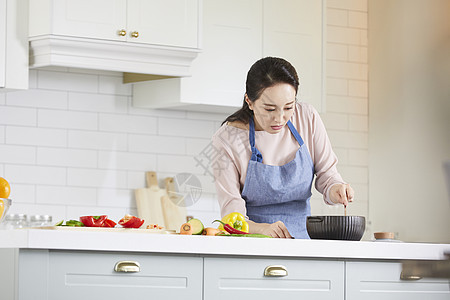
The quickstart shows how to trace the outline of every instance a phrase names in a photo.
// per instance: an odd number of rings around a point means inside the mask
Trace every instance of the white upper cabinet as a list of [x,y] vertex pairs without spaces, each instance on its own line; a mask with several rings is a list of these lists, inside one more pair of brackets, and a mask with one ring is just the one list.
[[203,50],[192,64],[192,77],[157,80],[137,83],[133,85],[133,105],[138,107],[163,108],[230,113],[242,106],[245,92],[246,75],[252,64],[262,57],[269,56],[283,57],[292,63],[299,74],[300,80],[299,99],[311,103],[320,111],[322,110],[324,65],[324,51],[323,36],[324,24],[323,13],[324,5],[322,1],[293,0],[273,0],[208,0],[203,3]]
[[190,64],[200,50],[200,18],[201,0],[32,0],[30,4],[30,25],[31,67],[56,66],[76,67],[169,76],[190,76]]
[[0,0],[0,92],[9,89],[27,89],[28,87],[28,25],[27,19],[28,5],[28,1],[24,0]]

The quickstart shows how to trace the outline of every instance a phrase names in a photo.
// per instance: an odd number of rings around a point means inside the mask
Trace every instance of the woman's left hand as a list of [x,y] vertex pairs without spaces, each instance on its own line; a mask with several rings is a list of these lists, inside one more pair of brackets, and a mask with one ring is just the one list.
[[331,188],[329,192],[329,196],[331,201],[334,203],[340,203],[347,207],[348,203],[349,202],[353,202],[354,195],[354,191],[352,187],[351,188],[349,184],[336,184],[331,187]]

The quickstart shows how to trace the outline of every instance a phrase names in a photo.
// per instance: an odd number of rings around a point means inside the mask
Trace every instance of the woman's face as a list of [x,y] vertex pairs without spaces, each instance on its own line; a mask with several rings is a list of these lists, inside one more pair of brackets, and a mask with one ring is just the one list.
[[254,111],[255,126],[255,130],[262,130],[274,134],[281,131],[291,117],[294,111],[296,96],[296,92],[293,86],[285,83],[281,83],[265,89],[260,97],[253,102],[251,102],[246,95],[246,100],[250,109]]

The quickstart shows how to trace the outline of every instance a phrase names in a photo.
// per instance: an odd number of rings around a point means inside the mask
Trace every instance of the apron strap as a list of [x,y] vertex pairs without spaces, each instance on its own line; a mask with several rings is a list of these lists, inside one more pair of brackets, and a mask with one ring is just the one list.
[[250,117],[249,120],[249,139],[252,152],[251,159],[253,161],[262,162],[263,160],[262,154],[259,151],[255,146],[255,129],[254,124],[253,117]]
[[290,120],[287,123],[288,126],[291,132],[299,144],[301,148],[302,145],[303,147],[304,142],[300,135],[293,124],[292,124]]

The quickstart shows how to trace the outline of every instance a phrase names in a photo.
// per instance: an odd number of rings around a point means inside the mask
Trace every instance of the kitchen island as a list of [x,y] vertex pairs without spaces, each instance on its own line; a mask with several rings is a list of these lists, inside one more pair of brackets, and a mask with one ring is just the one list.
[[343,241],[249,238],[235,237],[188,236],[173,234],[146,233],[142,230],[121,230],[117,232],[79,229],[17,229],[13,230],[0,230],[1,275],[0,280],[1,290],[12,299],[78,299],[88,297],[106,296],[110,299],[117,299],[133,295],[155,299],[228,299],[231,295],[251,299],[266,299],[277,297],[284,299],[297,299],[304,297],[311,299],[412,299],[450,299],[450,286],[448,280],[401,275],[401,260],[444,260],[450,249],[450,244],[403,243],[399,242]]

